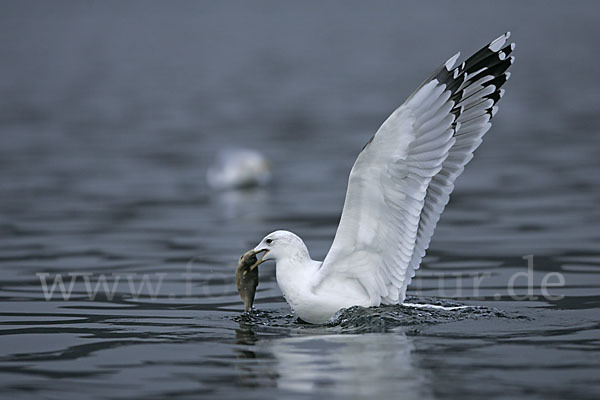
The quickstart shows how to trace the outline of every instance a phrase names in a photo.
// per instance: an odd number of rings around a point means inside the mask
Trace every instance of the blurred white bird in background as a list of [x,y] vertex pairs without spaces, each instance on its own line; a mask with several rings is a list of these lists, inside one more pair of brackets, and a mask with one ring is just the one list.
[[272,175],[269,161],[259,152],[251,149],[233,148],[223,150],[218,153],[215,162],[207,169],[207,181],[210,187],[216,190],[226,190],[247,188],[265,186],[271,182]]

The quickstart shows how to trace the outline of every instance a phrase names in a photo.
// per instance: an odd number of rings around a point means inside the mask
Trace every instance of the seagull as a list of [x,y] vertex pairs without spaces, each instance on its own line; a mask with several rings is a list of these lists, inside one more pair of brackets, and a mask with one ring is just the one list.
[[259,261],[276,260],[276,281],[295,315],[305,322],[316,324],[327,323],[340,309],[356,306],[370,307],[385,304],[399,304],[404,301],[407,289],[429,245],[435,227],[448,201],[456,180],[491,126],[490,120],[498,110],[496,105],[505,92],[501,88],[511,75],[507,70],[514,63],[514,43],[506,44],[511,32],[506,32],[457,66],[458,53],[439,67],[385,121],[361,151],[351,170],[341,218],[331,247],[323,262],[312,260],[306,245],[300,237],[289,231],[279,230],[266,235],[253,250],[263,255]]
[[234,149],[227,149],[218,153],[215,163],[208,168],[206,176],[208,184],[211,188],[219,191],[223,191],[265,186],[269,184],[271,180],[271,169],[269,161],[259,152],[251,149],[236,148]]

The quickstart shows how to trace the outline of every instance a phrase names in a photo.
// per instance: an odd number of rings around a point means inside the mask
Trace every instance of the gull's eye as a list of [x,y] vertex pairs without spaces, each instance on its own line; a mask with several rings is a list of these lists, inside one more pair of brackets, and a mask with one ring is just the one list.
[[268,240],[267,238],[265,242],[268,244],[271,244],[273,240],[269,238]]

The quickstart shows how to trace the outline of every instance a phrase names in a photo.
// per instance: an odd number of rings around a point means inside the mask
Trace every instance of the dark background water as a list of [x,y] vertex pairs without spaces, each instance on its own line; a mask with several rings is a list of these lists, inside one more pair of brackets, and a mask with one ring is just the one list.
[[[600,238],[598,40],[600,33],[597,2],[270,2],[19,2],[0,2],[0,394],[10,398],[150,398],[159,397],[262,398],[366,397],[389,398],[597,398],[600,394]],[[273,229],[293,229],[306,240],[314,258],[323,259],[334,235],[343,201],[347,175],[356,155],[378,126],[434,68],[460,49],[465,57],[506,30],[512,30],[517,59],[492,130],[461,178],[409,295],[432,302],[442,299],[483,308],[441,312],[404,308],[355,311],[333,327],[308,327],[295,322],[275,283],[273,265],[262,266],[256,317],[241,317],[242,306],[234,286],[233,273],[237,257]],[[275,180],[269,189],[214,194],[205,185],[205,172],[218,150],[228,147],[259,148],[272,162]],[[46,302],[38,273],[46,273],[49,284],[60,273],[69,287],[69,273],[88,273],[92,288],[103,273],[111,284],[120,276],[113,299],[101,293],[90,301],[82,276],[76,278],[69,302],[58,294]],[[514,273],[527,271],[525,255],[534,255],[533,292],[539,299],[515,301],[506,288]],[[540,297],[542,278],[553,271],[562,274],[566,284],[549,290],[556,300]],[[138,288],[145,274],[160,289],[155,299],[145,288],[139,297],[131,294],[130,281]],[[528,294],[525,277],[517,279],[517,294]]]

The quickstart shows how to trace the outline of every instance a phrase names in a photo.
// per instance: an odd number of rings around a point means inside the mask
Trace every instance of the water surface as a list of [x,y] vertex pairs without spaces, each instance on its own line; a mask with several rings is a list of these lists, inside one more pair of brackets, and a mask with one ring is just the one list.
[[[598,398],[600,365],[600,218],[599,129],[596,38],[600,36],[596,3],[514,2],[490,5],[475,3],[459,7],[444,3],[367,4],[191,3],[118,2],[36,3],[3,4],[0,19],[0,277],[0,393],[7,398],[314,398]],[[440,223],[416,281],[409,290],[410,302],[470,306],[450,311],[395,307],[347,311],[329,326],[309,326],[294,320],[276,285],[273,265],[262,265],[256,315],[245,316],[233,281],[236,259],[273,229],[290,229],[304,237],[314,258],[323,259],[334,235],[342,205],[347,175],[357,154],[381,122],[435,66],[460,49],[466,55],[509,28],[518,44],[513,74],[491,131],[463,176]],[[203,177],[217,150],[228,147],[259,148],[273,163],[275,182],[267,189],[220,193],[208,191]],[[59,273],[67,289],[75,276],[69,301],[62,300],[60,289],[47,301],[38,274],[50,284]],[[506,287],[515,273],[527,273],[527,255],[533,255],[532,292],[524,275],[516,280],[516,301]],[[549,288],[550,299],[539,287],[548,273],[560,273],[565,285]],[[103,275],[113,293],[88,296],[88,286],[93,290]]]

